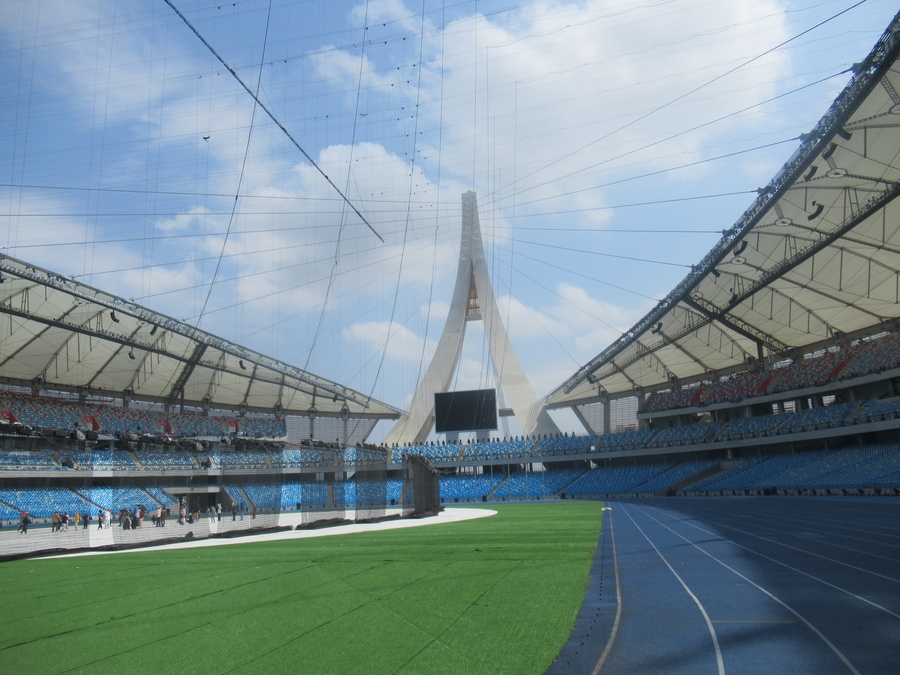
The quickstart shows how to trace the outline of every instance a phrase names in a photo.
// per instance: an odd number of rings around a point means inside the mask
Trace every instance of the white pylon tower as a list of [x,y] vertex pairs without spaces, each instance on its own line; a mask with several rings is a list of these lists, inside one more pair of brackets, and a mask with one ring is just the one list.
[[431,363],[418,387],[407,412],[399,418],[385,439],[385,444],[421,443],[429,436],[434,422],[434,394],[446,392],[457,367],[463,346],[467,321],[482,320],[496,379],[526,435],[558,433],[558,428],[537,398],[509,341],[507,332],[496,303],[485,259],[475,191],[462,194],[462,232],[457,279],[446,323]]

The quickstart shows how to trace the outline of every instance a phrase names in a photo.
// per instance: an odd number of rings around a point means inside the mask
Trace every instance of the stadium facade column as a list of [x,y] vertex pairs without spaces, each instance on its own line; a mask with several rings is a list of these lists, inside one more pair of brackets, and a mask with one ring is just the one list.
[[408,409],[398,420],[384,440],[388,444],[420,443],[426,440],[434,423],[434,394],[447,391],[458,364],[462,350],[467,321],[482,320],[496,378],[511,409],[526,435],[559,433],[558,428],[537,397],[509,341],[507,332],[495,299],[485,258],[479,220],[476,193],[471,191],[462,194],[462,233],[457,278],[446,323],[431,363],[419,385]]

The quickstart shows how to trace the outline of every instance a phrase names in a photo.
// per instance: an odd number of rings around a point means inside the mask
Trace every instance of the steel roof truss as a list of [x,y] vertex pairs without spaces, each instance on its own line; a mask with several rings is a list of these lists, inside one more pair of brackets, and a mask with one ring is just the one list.
[[243,404],[246,405],[250,397],[250,393],[256,379],[255,379],[257,374],[258,366],[254,364],[251,375],[249,376],[242,401]]
[[[671,346],[678,350],[694,362],[700,365],[704,370],[708,370],[709,368],[703,360],[696,356],[690,351],[679,341],[671,342]],[[666,339],[666,334],[661,331],[659,333]]]
[[[208,347],[205,343],[195,342],[191,356],[182,364],[181,371],[170,389],[166,400],[171,404],[175,403],[182,395],[187,382],[201,360]],[[208,391],[207,395],[211,398]]]
[[721,309],[703,298],[690,296],[682,301],[707,317],[706,321],[714,321],[722,325],[729,330],[739,334],[757,344],[761,344],[769,349],[773,353],[781,353],[787,351],[789,347],[772,336],[757,329],[751,325],[744,322],[737,317],[728,313],[728,309],[738,303],[729,303],[729,308]]
[[814,242],[804,249],[799,250],[795,255],[785,259],[774,266],[764,271],[760,278],[752,282],[746,291],[738,296],[732,304],[736,304],[766,285],[783,276],[819,252],[830,246],[842,236],[864,221],[871,214],[884,207],[900,193],[900,185],[894,184],[879,197],[872,199],[864,208],[860,210],[851,218],[831,232],[824,235],[818,242]]

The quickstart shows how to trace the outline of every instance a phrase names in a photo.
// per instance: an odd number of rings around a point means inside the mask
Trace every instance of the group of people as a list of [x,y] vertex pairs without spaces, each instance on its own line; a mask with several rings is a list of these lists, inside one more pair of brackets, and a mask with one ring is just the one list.
[[[102,509],[98,511],[98,529],[102,529],[111,527],[112,517],[112,513],[109,509],[103,510]],[[84,516],[87,520],[84,524],[83,529],[87,529],[88,525],[87,523],[91,518],[89,513],[85,512]]]
[[[232,520],[236,521],[240,515],[240,520],[243,520],[243,514],[246,509],[246,506],[242,501],[239,505],[236,501],[232,501],[231,506]],[[217,521],[221,521],[223,511],[223,507],[221,503],[216,503],[214,507],[211,505],[208,509],[209,518]],[[199,518],[199,511],[196,516]],[[254,508],[254,518],[255,516],[255,506]]]
[[[119,526],[125,529],[137,529],[143,527],[143,521],[146,516],[146,509],[140,504],[134,510],[127,508],[121,509],[118,514]],[[97,515],[98,529],[107,529],[112,526],[113,514],[109,509],[100,509]],[[69,518],[67,513],[60,514],[54,513],[52,519],[53,531],[66,531]],[[153,521],[155,526],[164,526],[168,512],[160,506],[152,516]],[[87,529],[89,522],[94,518],[87,512],[80,514],[76,512],[75,517],[75,527],[78,527],[79,521],[83,522],[83,529]]]
[[[55,511],[52,515],[51,520],[52,528],[51,532],[64,531],[68,531],[68,526],[70,518],[68,512],[64,512],[60,513]],[[79,515],[76,511],[75,518],[76,518],[75,527],[77,528]]]
[[163,509],[160,505],[152,517],[153,522],[156,527],[164,527],[165,525],[168,514],[168,509]]
[[[83,513],[75,512],[74,517],[70,517],[67,511],[55,511],[51,518],[52,532],[67,532],[69,524],[74,519],[74,527],[77,531],[80,523],[83,530],[87,530],[93,517],[87,510]],[[146,511],[141,505],[132,510],[123,508],[119,513],[119,525],[124,529],[136,529],[142,527]],[[193,512],[189,512],[183,499],[179,506],[179,524],[199,522],[201,511],[197,507]],[[108,509],[99,509],[97,515],[98,530],[106,529],[112,526],[112,512]],[[159,506],[152,515],[152,520],[155,526],[164,528],[169,510]],[[18,533],[27,533],[28,526],[33,522],[29,512],[21,511],[19,521]],[[232,520],[243,519],[243,512],[247,509],[243,503],[231,502]],[[208,513],[211,520],[221,521],[224,506],[220,503],[208,508]]]
[[119,512],[119,520],[120,526],[124,529],[136,529],[142,527],[145,512],[144,508],[139,506],[133,511],[127,508],[123,509]]

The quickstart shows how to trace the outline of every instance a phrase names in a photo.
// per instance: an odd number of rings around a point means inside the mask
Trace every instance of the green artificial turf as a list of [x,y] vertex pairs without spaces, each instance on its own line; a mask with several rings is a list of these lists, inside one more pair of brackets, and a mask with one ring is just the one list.
[[83,557],[6,562],[0,566],[4,596],[0,616],[0,671],[7,673],[364,673],[544,673],[566,640],[581,603],[600,526],[601,506],[596,501],[500,505],[494,517],[425,527],[285,541]]

